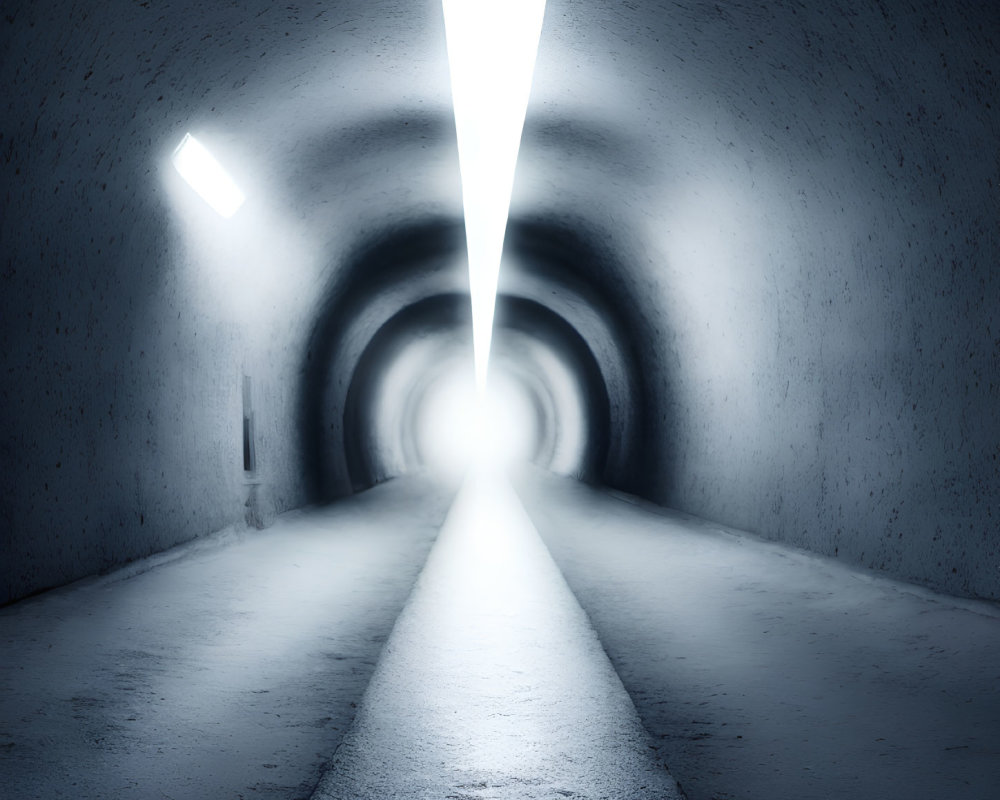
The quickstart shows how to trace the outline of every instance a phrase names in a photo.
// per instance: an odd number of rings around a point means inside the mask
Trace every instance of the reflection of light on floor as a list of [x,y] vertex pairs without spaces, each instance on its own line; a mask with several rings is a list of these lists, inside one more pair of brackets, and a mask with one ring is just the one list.
[[402,798],[456,795],[471,798],[601,797],[660,798],[677,797],[672,779],[650,756],[649,743],[627,694],[510,485],[500,476],[481,473],[470,476],[458,496],[417,585],[386,646],[356,720],[316,796],[320,798]]

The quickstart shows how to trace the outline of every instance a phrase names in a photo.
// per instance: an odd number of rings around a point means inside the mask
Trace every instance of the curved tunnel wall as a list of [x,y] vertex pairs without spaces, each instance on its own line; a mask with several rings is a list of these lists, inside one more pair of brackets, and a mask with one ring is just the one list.
[[[604,372],[610,415],[647,446],[636,452],[610,437],[603,481],[687,511],[954,592],[1000,598],[1000,470],[997,240],[999,20],[990,2],[885,4],[671,3],[639,7],[550,0],[512,204],[510,293],[541,302],[580,331]],[[256,521],[315,496],[301,390],[325,341],[314,334],[359,247],[430,219],[454,226],[461,208],[440,13],[436,3],[309,3],[279,8],[260,0],[226,8],[178,0],[148,8],[130,3],[22,2],[5,7],[0,26],[0,74],[9,98],[0,122],[2,438],[3,600],[125,562],[249,516]],[[172,175],[166,158],[187,129],[199,132],[248,192],[248,207],[229,226],[205,216]],[[444,260],[419,286],[402,282],[379,314],[347,330],[329,323],[355,354],[397,310],[429,293],[463,290]],[[259,459],[254,475],[242,470],[243,376],[249,376]]]
[[[326,407],[321,419],[313,420],[306,430],[320,430],[339,415],[343,415],[343,457],[353,490],[358,491],[423,464],[418,446],[412,441],[414,421],[404,410],[429,388],[418,378],[449,357],[464,356],[463,364],[471,371],[471,309],[468,294],[437,294],[408,306],[386,322],[370,340],[356,363],[343,405]],[[606,385],[599,365],[585,340],[568,322],[537,302],[502,294],[498,296],[491,371],[516,369],[526,390],[537,398],[539,425],[549,436],[540,440],[536,458],[538,464],[594,483],[602,478],[611,434],[622,432],[610,420]],[[404,385],[386,384],[386,376],[399,361],[408,358],[414,364],[408,371],[413,377]],[[570,387],[555,386],[553,358],[572,379]],[[319,454],[331,464],[340,460],[336,451]],[[544,347],[549,358],[543,361],[531,351],[535,347]],[[560,455],[565,448],[578,449],[566,439],[580,440],[579,451]],[[332,375],[340,371],[339,363],[329,365]],[[320,474],[330,474],[333,468],[321,465]],[[579,426],[579,431],[564,431],[563,426]],[[638,441],[630,443],[633,451],[641,449]]]
[[[745,82],[725,73],[735,155],[725,160],[724,182],[703,156],[696,161],[704,179],[668,201],[669,236],[649,236],[666,267],[658,304],[679,360],[675,379],[683,419],[671,469],[683,482],[657,495],[662,501],[802,546],[960,593],[996,596],[1000,549],[996,518],[1000,496],[1000,430],[994,410],[1000,387],[996,333],[1000,310],[996,245],[987,232],[998,218],[997,163],[983,169],[982,149],[997,133],[997,17],[980,4],[919,4],[894,12],[877,5],[859,14],[846,4],[808,14],[795,6],[719,18],[708,30],[741,53],[729,63],[747,71]],[[706,70],[701,90],[717,93]]]
[[[345,426],[348,393],[359,367],[363,373],[368,366],[364,358],[366,349],[399,311],[439,294],[467,288],[467,278],[462,273],[457,257],[462,243],[460,222],[439,220],[426,220],[379,232],[357,245],[353,253],[330,270],[332,278],[315,318],[298,385],[300,407],[298,413],[299,437],[304,457],[301,473],[313,502],[324,502],[351,492],[354,487],[347,449],[357,469],[361,458],[356,451],[366,445],[357,439],[358,430]],[[453,326],[455,310],[450,307],[441,310],[447,315],[437,323],[441,327]],[[417,326],[416,336],[423,322],[419,314],[403,324]],[[358,487],[368,480],[357,477]],[[352,406],[350,414],[359,414]],[[392,335],[387,344],[392,349]]]
[[[469,309],[458,297],[469,290],[462,260],[462,226],[458,220],[427,218],[373,231],[332,267],[316,308],[299,380],[298,434],[303,457],[301,474],[311,502],[326,502],[389,476],[366,418],[375,390],[373,382],[409,337],[458,327]],[[632,313],[640,302],[614,281],[620,265],[585,233],[568,230],[550,221],[537,220],[511,223],[497,318],[497,344],[502,353],[505,329],[534,337],[551,347],[578,377],[586,410],[587,443],[578,474],[583,478],[641,492],[650,442],[645,410],[651,406],[649,384],[637,360],[638,341],[647,337],[642,320]]]

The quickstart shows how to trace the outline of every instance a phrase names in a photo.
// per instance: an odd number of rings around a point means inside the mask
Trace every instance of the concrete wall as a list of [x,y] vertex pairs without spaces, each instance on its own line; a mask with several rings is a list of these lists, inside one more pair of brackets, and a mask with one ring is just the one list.
[[[247,518],[255,524],[302,500],[293,478],[295,436],[289,411],[295,400],[295,361],[286,355],[297,335],[259,292],[262,270],[278,248],[250,253],[212,211],[185,197],[163,166],[203,87],[184,83],[188,28],[168,32],[169,22],[134,4],[16,4],[5,6],[0,35],[5,102],[0,143],[3,193],[0,319],[3,367],[2,400],[0,602],[101,570]],[[258,469],[251,475],[243,470],[243,375],[249,376]],[[280,246],[286,261],[301,260],[302,237],[289,232],[292,247]],[[233,79],[223,71],[205,73],[206,80]]]
[[[554,108],[561,78],[577,82],[575,106],[606,101],[605,132],[574,139],[590,155],[585,166],[569,146],[551,147],[557,122],[536,121],[537,152],[562,159],[549,173],[538,155],[534,185],[522,184],[526,206],[556,194],[557,171],[577,170],[579,195],[561,198],[592,225],[600,225],[629,269],[622,277],[636,303],[644,365],[654,376],[655,461],[643,493],[660,502],[787,542],[958,593],[1000,598],[1000,279],[997,271],[1000,170],[997,157],[1000,15],[985,3],[783,4],[670,3],[656,8],[612,9],[562,29],[562,71],[555,73],[554,54],[540,61],[541,89]],[[582,54],[599,43],[605,61],[589,69]],[[583,5],[564,2],[558,10],[571,16]],[[566,111],[560,130],[573,127]]]
[[[610,413],[628,434],[610,430],[605,480],[674,507],[951,591],[1000,598],[1000,471],[997,242],[999,18],[990,3],[644,3],[550,0],[512,205],[515,230],[543,232],[521,255],[528,269],[512,293],[545,303],[578,329],[606,375]],[[2,602],[126,561],[247,517],[254,522],[309,498],[310,463],[301,425],[317,335],[357,248],[389,231],[459,220],[461,205],[440,11],[436,2],[194,3],[67,2],[6,4],[0,22],[0,77],[6,89],[0,124],[0,354]],[[245,209],[228,223],[203,206],[168,166],[171,150],[190,129],[222,159],[249,196]],[[243,375],[251,376],[258,470],[247,476],[242,457]],[[373,304],[387,320],[404,305],[404,292]]]

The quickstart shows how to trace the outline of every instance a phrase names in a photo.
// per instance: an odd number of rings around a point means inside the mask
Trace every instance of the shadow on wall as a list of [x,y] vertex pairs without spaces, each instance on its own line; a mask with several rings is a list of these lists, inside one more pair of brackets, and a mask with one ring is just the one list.
[[[459,346],[468,333],[469,315],[462,229],[458,222],[437,219],[385,231],[364,242],[335,274],[317,320],[303,364],[299,422],[304,475],[311,502],[326,502],[383,480],[414,455],[400,440],[399,432],[378,431],[377,400],[382,378],[393,362],[414,339],[441,336],[443,348]],[[668,439],[650,425],[650,415],[663,399],[650,396],[653,383],[639,365],[637,343],[646,333],[639,305],[615,279],[619,265],[585,236],[551,221],[512,222],[504,267],[511,279],[502,281],[497,318],[497,353],[517,337],[536,340],[554,353],[579,385],[584,434],[578,476],[640,494],[647,490],[648,464],[666,461],[655,449]],[[385,443],[395,438],[401,456]]]

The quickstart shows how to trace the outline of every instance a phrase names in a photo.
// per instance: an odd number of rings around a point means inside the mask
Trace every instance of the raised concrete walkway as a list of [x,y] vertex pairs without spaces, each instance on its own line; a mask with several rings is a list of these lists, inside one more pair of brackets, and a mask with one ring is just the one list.
[[445,800],[520,800],[574,798],[584,800],[675,800],[680,797],[674,782],[657,758],[656,750],[589,623],[506,480],[479,475],[464,485],[413,592],[391,635],[352,727],[315,795],[316,800]]

